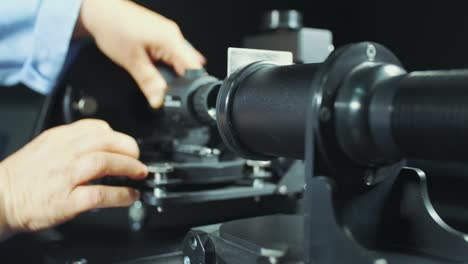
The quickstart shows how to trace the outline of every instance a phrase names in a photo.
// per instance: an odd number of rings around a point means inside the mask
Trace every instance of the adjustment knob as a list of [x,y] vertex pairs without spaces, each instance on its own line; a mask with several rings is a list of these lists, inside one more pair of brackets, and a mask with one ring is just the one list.
[[196,91],[193,97],[193,105],[195,113],[197,117],[202,124],[209,125],[216,125],[216,103],[217,97],[221,82],[214,82],[202,86]]

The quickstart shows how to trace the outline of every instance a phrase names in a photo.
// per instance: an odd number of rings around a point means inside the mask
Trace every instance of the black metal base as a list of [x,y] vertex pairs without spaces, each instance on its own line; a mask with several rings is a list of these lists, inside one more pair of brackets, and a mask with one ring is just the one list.
[[311,212],[320,212],[320,215],[310,215],[311,230],[307,230],[308,236],[312,238],[308,247],[309,261],[313,263],[441,263],[468,263],[468,244],[465,240],[465,235],[453,229],[443,222],[432,206],[428,196],[425,175],[421,170],[407,168],[397,177],[386,181],[361,194],[352,194],[337,201],[328,182],[322,178],[316,178],[312,180],[311,193],[323,203],[313,203]]
[[[275,215],[235,221],[226,223],[219,226],[194,229],[185,237],[183,255],[194,263],[212,264],[217,263],[315,263],[319,264],[352,263],[375,264],[402,263],[421,264],[468,263],[468,243],[465,239],[466,235],[450,227],[439,217],[430,203],[427,191],[425,174],[420,170],[407,168],[399,176],[381,183],[362,193],[349,195],[338,200],[333,187],[325,178],[315,177],[309,182],[314,203],[310,205],[314,214],[309,216],[308,225],[304,225],[304,215],[295,216]],[[313,237],[309,242],[304,237]]]

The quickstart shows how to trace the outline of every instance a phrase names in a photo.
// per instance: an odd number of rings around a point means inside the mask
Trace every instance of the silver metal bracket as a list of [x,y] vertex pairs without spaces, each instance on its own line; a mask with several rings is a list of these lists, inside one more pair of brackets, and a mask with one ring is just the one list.
[[228,77],[237,70],[255,62],[262,61],[267,61],[279,65],[289,65],[293,64],[293,55],[291,52],[281,51],[277,51],[254,49],[236,48],[228,48],[228,56],[227,73],[227,77]]

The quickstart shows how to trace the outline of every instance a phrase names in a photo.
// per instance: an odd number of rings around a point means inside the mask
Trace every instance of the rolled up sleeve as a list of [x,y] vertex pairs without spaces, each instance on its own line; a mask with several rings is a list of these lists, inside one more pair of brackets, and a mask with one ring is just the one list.
[[[36,12],[31,12],[31,22],[24,25],[30,25],[34,28],[31,30],[20,29],[16,28],[17,32],[9,32],[6,40],[13,44],[25,46],[21,41],[31,40],[30,49],[22,49],[18,52],[27,52],[27,54],[17,54],[17,58],[24,60],[19,63],[22,67],[16,71],[8,68],[8,64],[4,67],[0,66],[0,82],[2,75],[1,71],[4,71],[3,77],[4,85],[13,85],[20,82],[42,94],[50,93],[57,84],[70,51],[74,28],[79,15],[82,0],[20,0],[19,2],[25,4],[35,4],[37,8]],[[32,32],[32,39],[20,35],[28,32]],[[14,24],[15,17],[10,17],[11,21],[9,25]],[[16,8],[22,8],[16,0]],[[0,49],[0,61],[2,60],[1,47]],[[7,4],[10,0],[6,0]],[[0,46],[2,41],[0,38]],[[0,2],[0,9],[2,5]]]

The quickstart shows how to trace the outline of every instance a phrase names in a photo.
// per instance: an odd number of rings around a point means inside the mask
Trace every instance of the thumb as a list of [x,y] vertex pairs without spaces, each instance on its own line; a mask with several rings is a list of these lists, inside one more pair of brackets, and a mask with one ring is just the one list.
[[140,56],[131,68],[126,69],[130,74],[136,82],[139,87],[147,99],[152,108],[158,108],[162,106],[163,102],[164,95],[167,88],[167,83],[162,75],[155,66],[149,57],[145,54],[144,56]]

